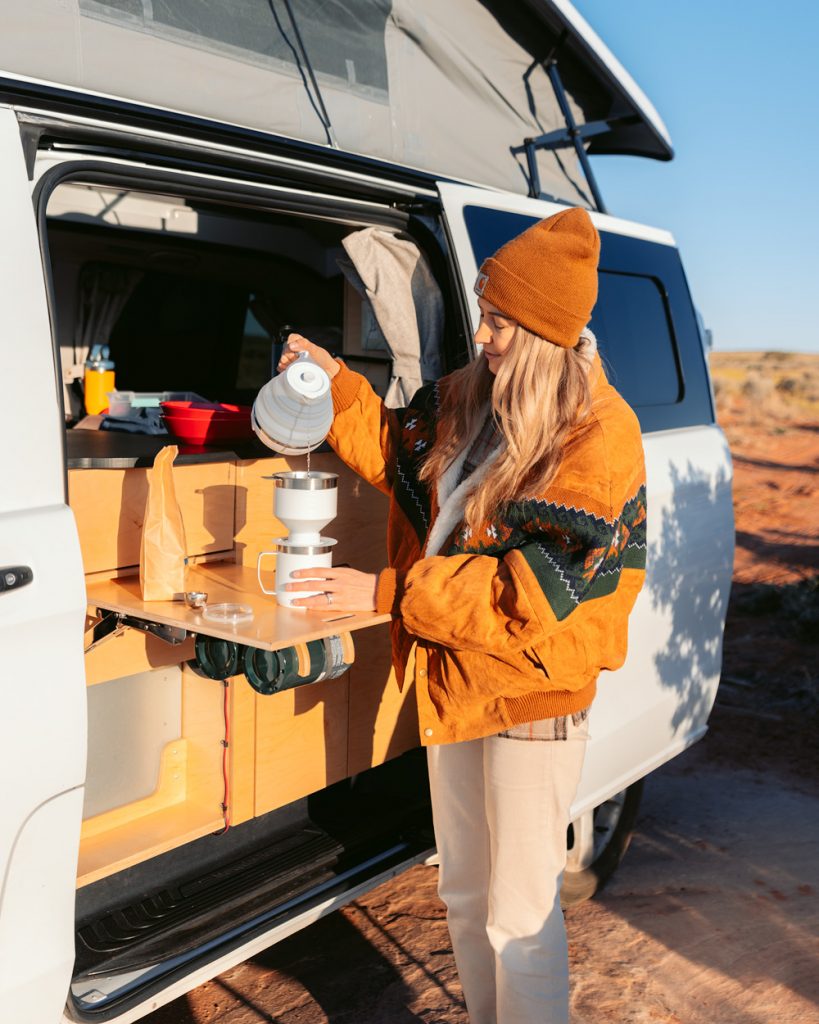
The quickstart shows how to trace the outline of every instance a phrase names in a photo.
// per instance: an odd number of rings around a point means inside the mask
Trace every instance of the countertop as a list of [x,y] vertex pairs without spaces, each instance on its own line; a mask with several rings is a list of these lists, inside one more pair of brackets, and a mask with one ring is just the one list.
[[232,442],[224,442],[211,446],[188,446],[169,435],[142,435],[119,432],[82,429],[66,430],[66,452],[68,469],[114,469],[150,467],[157,453],[166,445],[178,444],[179,452],[174,464],[202,463],[275,457],[274,453],[256,438]]

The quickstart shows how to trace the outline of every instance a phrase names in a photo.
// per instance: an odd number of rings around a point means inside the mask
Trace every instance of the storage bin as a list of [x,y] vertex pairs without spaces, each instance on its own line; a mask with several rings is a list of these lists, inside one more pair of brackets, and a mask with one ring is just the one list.
[[159,392],[137,392],[125,390],[115,390],[106,394],[109,400],[108,415],[116,417],[127,416],[133,408],[148,407],[158,407],[163,401],[192,401],[205,402],[206,400],[196,393],[190,392],[169,391]]

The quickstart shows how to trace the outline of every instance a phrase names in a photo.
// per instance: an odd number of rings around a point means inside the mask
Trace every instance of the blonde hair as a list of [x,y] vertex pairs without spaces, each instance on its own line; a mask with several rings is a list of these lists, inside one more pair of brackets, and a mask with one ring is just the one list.
[[493,376],[484,358],[478,358],[451,374],[443,387],[435,443],[419,472],[420,479],[433,484],[480,429],[488,405],[505,445],[488,473],[466,502],[464,518],[467,526],[475,532],[491,511],[509,501],[542,492],[554,478],[562,458],[564,445],[571,430],[585,419],[592,404],[587,370],[597,347],[591,334],[583,333],[576,348],[565,348],[543,340],[518,324],[510,346]]

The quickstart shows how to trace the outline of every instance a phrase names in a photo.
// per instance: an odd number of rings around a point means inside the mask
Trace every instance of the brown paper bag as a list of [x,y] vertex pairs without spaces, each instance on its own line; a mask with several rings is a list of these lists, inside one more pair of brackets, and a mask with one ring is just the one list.
[[140,559],[140,584],[143,601],[172,600],[185,592],[185,570],[186,544],[182,515],[176,498],[173,477],[173,463],[178,453],[178,447],[171,445],[162,448],[155,458],[153,466],[148,472],[148,493],[143,524]]

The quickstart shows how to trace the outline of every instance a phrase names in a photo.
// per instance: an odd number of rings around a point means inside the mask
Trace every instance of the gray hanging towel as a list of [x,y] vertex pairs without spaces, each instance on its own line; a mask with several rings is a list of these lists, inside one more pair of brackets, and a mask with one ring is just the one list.
[[422,384],[436,381],[443,373],[441,354],[444,320],[443,296],[424,256],[414,242],[408,237],[373,227],[350,234],[341,241],[353,266],[340,259],[339,265],[357,291],[370,303],[392,359],[392,374],[385,401],[390,408],[405,407]]

